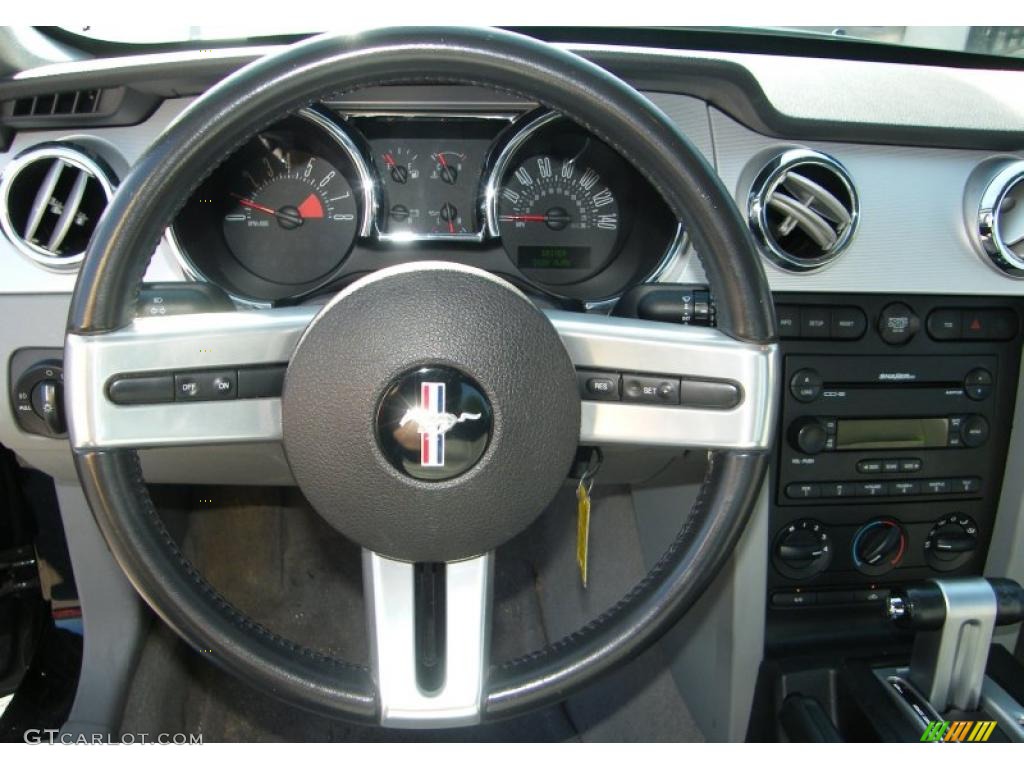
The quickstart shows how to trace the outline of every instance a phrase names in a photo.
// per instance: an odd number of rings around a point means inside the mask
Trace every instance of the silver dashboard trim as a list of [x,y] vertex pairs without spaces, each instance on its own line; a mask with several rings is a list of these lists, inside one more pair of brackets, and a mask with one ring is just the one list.
[[367,550],[363,550],[363,577],[371,655],[371,666],[379,694],[381,726],[407,728],[422,728],[466,726],[479,723],[485,678],[489,662],[493,569],[493,556],[489,553],[475,558],[446,564],[446,614],[445,681],[437,692],[425,692],[418,686],[416,677],[414,565],[386,558]]

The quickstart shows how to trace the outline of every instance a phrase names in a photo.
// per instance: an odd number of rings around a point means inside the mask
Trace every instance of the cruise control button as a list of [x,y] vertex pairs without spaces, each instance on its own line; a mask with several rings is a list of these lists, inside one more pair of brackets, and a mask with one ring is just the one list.
[[855,307],[834,308],[831,312],[831,339],[852,340],[858,339],[866,332],[867,322],[866,317],[863,311]]
[[577,371],[577,379],[581,398],[587,400],[616,401],[620,399],[620,391],[619,387],[621,376],[615,373],[590,371]]
[[674,379],[628,375],[624,375],[622,383],[622,401],[668,405],[679,405],[680,383],[678,379]]
[[730,382],[718,381],[683,379],[680,386],[680,401],[683,406],[702,408],[729,409],[738,405],[740,401],[740,391],[738,386]]

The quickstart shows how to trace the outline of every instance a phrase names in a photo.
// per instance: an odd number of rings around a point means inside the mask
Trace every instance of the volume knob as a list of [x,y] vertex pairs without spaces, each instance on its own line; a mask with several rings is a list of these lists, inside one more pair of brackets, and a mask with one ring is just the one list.
[[818,419],[811,417],[804,417],[794,422],[790,431],[790,439],[795,449],[805,454],[814,455],[825,450],[828,440],[828,434],[826,428]]

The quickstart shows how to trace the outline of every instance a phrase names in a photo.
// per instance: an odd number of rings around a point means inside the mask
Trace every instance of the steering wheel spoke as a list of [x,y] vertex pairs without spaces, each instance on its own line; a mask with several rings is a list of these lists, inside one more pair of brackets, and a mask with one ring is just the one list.
[[[682,403],[649,404],[585,399],[582,403],[580,443],[596,445],[620,444],[712,449],[762,450],[770,447],[774,425],[772,404],[780,359],[777,345],[744,343],[714,329],[598,315],[551,311],[547,312],[577,369],[629,373],[682,381]],[[712,407],[687,400],[688,382],[736,389],[735,404],[728,407]]]
[[386,558],[369,550],[363,550],[364,589],[371,648],[372,675],[377,684],[381,724],[389,727],[428,728],[473,725],[480,721],[486,671],[489,663],[493,559],[491,554],[451,563],[412,564]]
[[[244,368],[286,364],[295,345],[316,311],[313,307],[279,309],[229,313],[214,313],[138,319],[123,329],[96,335],[68,334],[65,351],[65,380],[69,410],[69,432],[74,449],[156,447],[277,441],[281,439],[281,397],[231,397],[185,402],[177,390],[173,375],[192,372],[237,371]],[[110,385],[121,378],[162,378],[165,401],[129,404],[115,402]]]

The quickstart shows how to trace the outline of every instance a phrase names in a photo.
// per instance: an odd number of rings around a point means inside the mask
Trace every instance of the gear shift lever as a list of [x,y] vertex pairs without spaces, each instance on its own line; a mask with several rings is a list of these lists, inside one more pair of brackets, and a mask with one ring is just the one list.
[[899,625],[916,630],[909,677],[911,683],[925,695],[939,713],[952,708],[973,712],[978,707],[994,626],[1017,623],[1024,618],[1024,589],[1010,579],[965,578],[961,579],[935,579],[894,590],[887,602],[888,617]]

